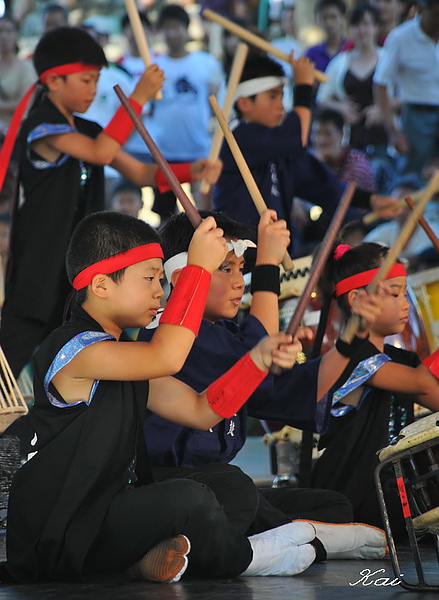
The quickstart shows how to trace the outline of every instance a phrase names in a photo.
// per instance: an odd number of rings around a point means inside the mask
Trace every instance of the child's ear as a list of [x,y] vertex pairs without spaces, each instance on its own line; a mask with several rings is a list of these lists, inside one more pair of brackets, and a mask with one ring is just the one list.
[[355,289],[348,292],[348,302],[350,307],[352,308],[353,304],[354,304],[356,299],[358,295],[358,289]]
[[46,79],[45,83],[47,87],[50,91],[53,91],[57,89],[59,85],[59,82],[64,80],[58,75],[56,74],[49,74]]
[[251,99],[247,97],[242,96],[237,99],[236,104],[236,105],[239,110],[243,115],[247,114],[251,106]]
[[91,290],[93,294],[100,298],[106,298],[108,294],[107,276],[103,274],[96,274],[93,278],[91,284]]
[[171,278],[171,282],[170,282],[173,287],[175,287],[176,284],[180,273],[182,269],[180,268],[181,269],[177,269],[172,273]]

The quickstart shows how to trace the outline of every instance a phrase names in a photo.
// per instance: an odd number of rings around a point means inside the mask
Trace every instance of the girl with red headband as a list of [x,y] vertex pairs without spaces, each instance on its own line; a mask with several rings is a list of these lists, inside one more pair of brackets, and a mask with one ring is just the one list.
[[[163,186],[165,182],[156,165],[147,165],[131,157],[120,149],[131,133],[133,125],[124,108],[119,109],[104,130],[95,123],[80,118],[78,114],[84,113],[93,101],[101,67],[107,64],[103,50],[89,34],[79,28],[62,27],[46,32],[36,47],[33,57],[34,65],[39,78],[34,103],[21,127],[15,151],[19,162],[19,189],[13,217],[11,251],[6,280],[6,291],[0,330],[0,342],[16,376],[30,359],[34,350],[54,327],[61,325],[65,299],[69,289],[64,267],[64,258],[72,231],[81,218],[90,213],[104,209],[103,165],[109,164],[138,186]],[[129,100],[139,114],[143,105],[163,86],[164,73],[153,64],[145,71]],[[180,167],[179,178],[184,181],[205,176],[212,181],[219,175],[219,162],[208,168],[206,158]],[[0,156],[0,183],[14,145],[14,135],[19,125],[29,97],[25,97],[15,116]]]
[[[434,411],[439,410],[439,383],[421,362],[415,353],[386,343],[386,336],[402,333],[408,321],[409,305],[407,298],[407,273],[402,263],[396,263],[390,270],[379,292],[382,297],[382,311],[380,317],[368,327],[369,342],[376,347],[376,354],[360,363],[353,357],[333,396],[333,406],[328,431],[320,438],[320,448],[325,450],[313,469],[312,486],[340,491],[350,499],[353,506],[355,520],[382,527],[382,523],[374,480],[374,471],[378,461],[376,452],[389,444],[390,440],[398,434],[401,428],[414,420],[414,401],[418,402]],[[354,247],[343,244],[337,245],[325,268],[320,284],[320,288],[324,299],[335,297],[341,313],[342,327],[351,314],[352,303],[359,294],[363,294],[378,272],[389,249],[375,243],[363,243]],[[401,536],[405,530],[398,496],[391,486],[396,484],[394,477],[389,477],[387,493],[391,510],[392,530]],[[339,339],[335,345],[341,349],[344,343]]]

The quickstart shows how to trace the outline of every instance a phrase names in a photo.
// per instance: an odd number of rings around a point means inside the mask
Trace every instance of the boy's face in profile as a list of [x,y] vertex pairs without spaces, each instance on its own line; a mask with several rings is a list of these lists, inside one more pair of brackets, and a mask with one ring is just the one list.
[[204,318],[214,323],[219,319],[224,318],[231,319],[235,317],[238,311],[244,291],[244,281],[243,277],[244,257],[237,257],[233,251],[229,251],[225,260],[219,268],[213,272],[209,291],[204,312]]
[[49,97],[58,107],[71,114],[75,112],[80,113],[86,112],[95,98],[100,72],[100,68],[89,70],[71,74],[64,77],[59,76],[53,81],[53,85],[49,85]]
[[120,329],[148,326],[156,315],[160,307],[160,301],[164,294],[161,283],[164,276],[162,258],[151,258],[127,267],[121,280],[116,282],[107,277],[105,284],[109,294],[106,300],[106,311]]
[[243,97],[238,99],[239,105],[242,115],[243,120],[260,124],[270,128],[278,126],[282,121],[284,113],[284,108],[282,100],[283,96],[283,86],[280,85],[276,87],[259,93],[252,99]]

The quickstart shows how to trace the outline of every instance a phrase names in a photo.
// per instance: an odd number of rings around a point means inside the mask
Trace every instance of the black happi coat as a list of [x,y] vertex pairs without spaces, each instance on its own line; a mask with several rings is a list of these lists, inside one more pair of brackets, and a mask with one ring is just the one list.
[[60,314],[59,325],[62,321],[62,307],[69,288],[64,265],[65,257],[72,231],[81,218],[92,212],[104,210],[104,187],[103,170],[101,166],[81,163],[78,159],[63,155],[54,163],[48,164],[30,150],[30,141],[43,138],[51,133],[70,133],[76,131],[95,139],[102,129],[98,124],[75,116],[75,130],[71,127],[67,120],[48,99],[44,98],[36,109],[32,109],[21,128],[18,142],[20,195],[14,208],[11,238],[11,249],[6,278],[6,291],[9,301],[13,304],[15,314],[48,323],[52,322],[54,309]]
[[[137,485],[151,482],[142,432],[139,428],[143,420],[148,392],[148,382],[100,381],[90,404],[82,403],[61,408],[50,403],[44,389],[44,378],[56,355],[73,338],[84,331],[103,332],[102,327],[77,305],[71,319],[47,338],[35,356],[35,405],[31,410],[31,421],[38,438],[35,455],[19,469],[12,483],[8,516],[7,549],[8,570],[15,579],[25,582],[48,579],[83,578],[84,562],[88,552],[99,531],[107,509],[115,495],[127,484],[129,467],[137,453]],[[52,385],[50,391],[56,399],[63,401]]]
[[[379,462],[377,452],[388,445],[391,437],[397,435],[400,429],[414,420],[413,410],[414,396],[400,393],[394,393],[376,388],[371,388],[369,393],[358,408],[353,408],[343,416],[331,417],[327,432],[321,437],[319,447],[325,449],[323,454],[316,462],[312,476],[312,486],[339,491],[349,498],[353,506],[355,519],[369,522],[368,517],[372,520],[379,514],[374,476],[375,469]],[[415,353],[386,344],[384,351],[394,362],[412,367],[419,366],[419,359]],[[389,473],[390,479],[395,476]]]

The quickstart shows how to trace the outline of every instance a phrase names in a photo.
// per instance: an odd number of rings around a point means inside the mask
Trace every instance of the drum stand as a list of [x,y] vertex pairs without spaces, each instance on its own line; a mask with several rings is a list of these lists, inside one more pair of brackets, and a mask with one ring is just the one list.
[[[380,463],[375,470],[375,478],[380,506],[387,538],[392,565],[395,575],[399,580],[402,587],[411,591],[429,591],[439,592],[439,584],[431,585],[426,580],[418,539],[427,533],[433,534],[436,558],[439,564],[439,509],[434,498],[439,490],[439,465],[433,447],[439,444],[439,420],[436,420],[436,431],[431,432],[431,427],[424,431],[413,436],[403,434],[404,430],[400,434],[394,447],[390,446],[380,452]],[[410,583],[405,579],[401,569],[397,551],[393,536],[381,478],[382,471],[389,465],[393,466],[411,551],[416,569],[417,583]],[[411,445],[410,437],[417,440],[431,436],[433,432],[434,437],[415,445]],[[399,441],[407,448],[398,450]],[[429,485],[433,493],[429,494]],[[432,416],[437,418],[439,412]],[[419,422],[432,418],[427,417]],[[412,517],[412,513],[418,515]]]

